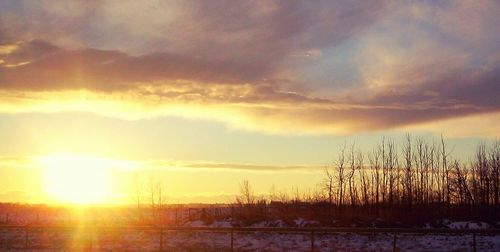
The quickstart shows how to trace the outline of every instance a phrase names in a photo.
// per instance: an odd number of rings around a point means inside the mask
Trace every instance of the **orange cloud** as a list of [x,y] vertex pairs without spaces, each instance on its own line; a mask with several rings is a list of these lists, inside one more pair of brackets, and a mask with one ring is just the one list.
[[[499,61],[496,45],[489,43],[497,35],[487,32],[492,29],[491,12],[498,5],[491,3],[473,7],[476,12],[467,16],[471,21],[465,30],[458,31],[453,26],[461,23],[459,17],[469,14],[463,3],[448,3],[435,12],[430,3],[416,3],[409,5],[377,3],[363,1],[340,4],[327,1],[316,3],[290,1],[265,3],[250,2],[227,9],[229,2],[219,1],[208,5],[202,1],[172,4],[169,9],[156,2],[146,16],[137,10],[147,7],[126,3],[122,9],[114,3],[67,3],[54,7],[42,1],[36,4],[21,1],[13,3],[1,3],[0,7],[33,18],[28,21],[8,14],[0,17],[0,112],[40,111],[45,112],[77,110],[130,119],[166,115],[174,115],[223,121],[231,127],[275,133],[295,133],[345,134],[410,126],[469,116],[496,113],[500,110]],[[348,64],[347,85],[337,92],[337,65]],[[333,55],[343,58],[329,65],[330,51],[340,47],[347,51]],[[321,85],[305,82],[300,73],[311,74],[311,80],[326,79]],[[310,70],[307,66],[323,59],[321,67]],[[459,39],[464,33],[472,36]],[[134,23],[129,17],[138,17]],[[77,7],[78,11],[66,12]]]

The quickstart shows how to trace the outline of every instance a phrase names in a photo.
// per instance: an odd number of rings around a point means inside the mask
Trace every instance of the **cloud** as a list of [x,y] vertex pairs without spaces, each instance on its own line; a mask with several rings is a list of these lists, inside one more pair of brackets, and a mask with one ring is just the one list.
[[452,118],[447,120],[433,121],[416,125],[410,125],[404,128],[403,129],[409,132],[415,131],[438,132],[442,133],[448,138],[454,138],[475,137],[479,136],[486,137],[490,137],[494,139],[498,139],[499,132],[498,127],[498,122],[500,119],[500,113],[496,112],[497,113],[479,114],[475,114],[468,116]]
[[[281,131],[294,132],[347,134],[361,131],[378,130],[474,114],[499,111],[500,105],[496,98],[500,92],[498,84],[500,73],[499,69],[470,69],[466,72],[451,72],[446,75],[442,74],[421,81],[416,85],[398,85],[397,89],[379,86],[367,99],[341,98],[321,98],[287,89],[286,83],[252,79],[260,70],[239,66],[235,63],[222,62],[218,63],[162,53],[142,56],[131,56],[121,52],[92,49],[78,50],[66,50],[43,41],[35,40],[25,43],[12,44],[14,49],[2,56],[3,62],[0,66],[0,86],[4,91],[24,93],[24,97],[13,98],[22,105],[27,100],[40,100],[44,103],[51,103],[54,97],[59,97],[53,108],[65,108],[56,103],[64,103],[64,94],[71,94],[72,90],[87,90],[84,99],[88,106],[75,108],[111,116],[135,118],[147,115],[164,115],[173,114],[187,116],[205,114],[200,117],[228,122],[233,127],[277,133]],[[103,103],[113,103],[113,108],[103,109]],[[77,102],[81,104],[81,96],[77,95]],[[42,104],[36,103],[28,111]],[[67,95],[69,103],[73,95]],[[130,111],[130,106],[137,107]]]
[[[494,32],[498,19],[494,13],[500,6],[495,2],[474,3],[457,1],[438,3],[419,2],[408,4],[368,1],[337,2],[325,1],[246,1],[236,5],[231,1],[220,0],[208,3],[201,1],[148,2],[144,4],[133,2],[66,2],[60,5],[50,5],[43,1],[34,4],[25,1],[3,2],[0,7],[0,110],[6,112],[80,110],[131,119],[170,114],[223,121],[232,127],[276,133],[311,133],[344,134],[409,126],[500,111],[499,75],[498,34]],[[348,81],[341,90],[333,83]],[[319,62],[322,66],[313,69],[308,67]]]
[[2,23],[0,19],[0,45],[8,44],[9,40],[6,33],[5,28],[4,28]]
[[218,0],[208,3],[199,0],[189,1],[146,1],[139,3],[135,1],[108,2],[96,1],[75,2],[59,1],[42,1],[35,3],[28,1],[15,1],[3,3],[2,21],[9,24],[11,34],[23,40],[40,39],[52,42],[60,46],[72,48],[90,47],[107,50],[117,50],[136,55],[164,52],[186,55],[193,55],[205,59],[215,59],[219,60],[236,59],[241,62],[257,63],[272,67],[290,54],[327,44],[338,43],[350,37],[372,21],[377,19],[387,4],[383,1],[353,1],[346,3],[333,3],[329,1],[318,1],[311,3],[304,1],[242,1],[235,4],[234,1]]
[[55,90],[80,89],[118,91],[124,89],[128,89],[135,86],[139,83],[145,83],[164,80],[172,80],[181,79],[205,82],[242,83],[255,81],[267,71],[258,65],[242,65],[238,62],[229,60],[225,61],[207,61],[203,59],[165,53],[159,53],[140,56],[132,56],[119,52],[93,49],[73,50],[66,50],[59,48],[44,41],[34,40],[29,42],[11,45],[16,49],[0,58],[3,62],[0,66],[0,86],[4,89],[27,90]]
[[173,169],[185,171],[193,170],[194,171],[200,170],[217,171],[223,170],[230,171],[264,172],[279,172],[283,171],[288,172],[292,171],[303,172],[323,172],[324,167],[315,166],[311,165],[296,165],[288,166],[266,165],[247,164],[225,163],[205,161],[183,161],[161,160],[148,161],[144,166],[151,169]]
[[[142,160],[122,160],[94,157],[97,159],[108,164],[108,168],[119,171],[133,171],[136,169],[147,171],[148,170],[172,170],[184,172],[205,170],[206,171],[221,171],[219,170],[234,171],[261,172],[280,172],[284,171],[288,172],[292,171],[301,172],[323,172],[324,166],[310,165],[268,165],[244,163],[228,163],[199,160],[172,160],[164,159]],[[36,169],[40,168],[40,157],[18,156],[0,156],[0,168],[29,169]]]

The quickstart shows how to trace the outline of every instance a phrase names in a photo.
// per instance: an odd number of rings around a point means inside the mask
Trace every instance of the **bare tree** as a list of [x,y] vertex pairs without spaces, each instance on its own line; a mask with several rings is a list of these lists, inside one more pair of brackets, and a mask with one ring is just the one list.
[[334,174],[327,168],[329,167],[325,167],[324,172],[325,176],[324,180],[324,190],[327,192],[329,208],[331,212],[331,209],[333,204],[334,184]]
[[355,144],[352,144],[350,150],[349,156],[349,160],[350,168],[347,174],[348,185],[349,189],[349,195],[351,207],[356,205],[357,192],[356,188],[354,174],[355,176],[356,167],[355,146]]
[[443,197],[443,201],[448,205],[450,205],[450,196],[451,190],[449,182],[450,178],[449,169],[447,161],[449,153],[447,153],[446,148],[446,147],[443,136],[441,134],[441,149],[442,167],[442,173],[443,171],[442,178],[442,188],[443,192],[442,193]]
[[341,150],[338,157],[336,169],[337,169],[337,176],[338,186],[337,184],[338,192],[338,203],[341,208],[343,205],[345,182],[345,152],[346,146],[344,145],[341,149]]
[[144,197],[143,193],[143,189],[140,181],[139,176],[136,172],[134,175],[135,189],[135,199],[137,206],[137,215],[139,220],[142,220],[143,216],[142,215],[142,202]]
[[369,194],[370,187],[369,180],[366,175],[366,170],[364,166],[364,159],[362,151],[358,151],[357,155],[356,168],[358,171],[361,185],[362,199],[363,205],[368,206],[369,204],[370,196],[369,198],[370,192]]
[[164,210],[166,206],[166,196],[164,188],[164,185],[161,180],[155,179],[151,175],[150,179],[149,184],[150,208],[151,206],[151,217],[153,222],[162,222],[163,220]]
[[492,181],[494,205],[497,210],[500,208],[499,196],[500,178],[500,145],[499,140],[495,141],[492,148],[490,152],[490,163],[492,174]]
[[239,204],[247,205],[251,205],[255,203],[255,195],[252,187],[247,179],[244,179],[241,185],[240,186],[240,194],[236,199]]
[[380,195],[380,170],[381,166],[380,162],[381,158],[381,149],[382,148],[378,147],[374,149],[372,153],[369,157],[370,167],[372,171],[372,184],[372,199],[374,199],[375,205],[378,210],[379,205]]
[[405,144],[403,148],[403,155],[405,162],[404,185],[404,189],[405,199],[407,202],[410,209],[412,207],[413,199],[413,176],[412,171],[413,155],[412,148],[411,137],[408,133],[406,136],[406,140]]
[[394,202],[394,196],[395,182],[397,178],[396,170],[398,161],[395,146],[393,141],[389,140],[388,142],[387,140],[387,151],[385,154],[384,166],[388,177],[388,183],[389,205],[392,205]]

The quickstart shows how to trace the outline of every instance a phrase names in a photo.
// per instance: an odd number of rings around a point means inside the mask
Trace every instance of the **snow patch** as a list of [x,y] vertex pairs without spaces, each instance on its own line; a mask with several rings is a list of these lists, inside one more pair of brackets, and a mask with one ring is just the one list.
[[448,228],[455,229],[486,229],[490,228],[490,225],[488,223],[482,222],[474,222],[464,221],[461,221],[457,222],[452,222],[446,225]]

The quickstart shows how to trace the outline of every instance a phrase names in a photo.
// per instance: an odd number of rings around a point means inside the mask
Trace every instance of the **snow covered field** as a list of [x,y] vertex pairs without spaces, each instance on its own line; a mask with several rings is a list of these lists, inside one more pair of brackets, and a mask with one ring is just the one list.
[[[35,248],[29,251],[72,251],[76,250],[111,251],[158,251],[160,247],[160,237],[158,232],[154,231],[126,230],[115,231],[103,230],[77,230],[30,230],[28,236],[28,247]],[[234,237],[234,247],[236,251],[311,251],[311,234],[271,233],[262,232],[242,233],[235,232]],[[393,234],[367,234],[335,233],[333,234],[316,234],[314,238],[315,251],[391,251],[393,244]],[[230,233],[221,233],[202,231],[169,231],[163,233],[163,249],[170,251],[230,251],[231,238]],[[396,248],[402,251],[470,251],[472,247],[472,235],[406,234],[397,234]],[[0,251],[12,251],[25,247],[25,229],[0,229]],[[478,251],[500,251],[500,235],[477,235],[476,244]]]
[[[26,245],[32,249],[28,251],[73,251],[77,250],[108,251],[160,251],[160,236],[158,230],[135,230],[131,229],[121,230],[51,229],[30,229],[26,241],[26,230],[22,228],[2,228],[2,225],[74,225],[78,223],[78,217],[64,210],[58,211],[39,212],[33,211],[12,211],[0,214],[0,251],[13,251],[24,249]],[[264,232],[260,231],[243,233],[235,232],[233,238],[233,244],[236,251],[311,251],[311,234]],[[316,233],[314,237],[314,245],[315,251],[392,251],[394,238],[392,233],[365,234],[343,233],[324,234]],[[166,251],[229,251],[231,244],[231,233],[201,231],[163,231],[162,248]],[[401,251],[471,251],[473,241],[472,234],[401,234],[397,235],[396,248]],[[100,211],[85,215],[85,223],[90,224],[127,226],[128,220],[136,216],[132,213],[121,211]],[[498,224],[491,224],[480,222],[442,220],[433,224],[425,224],[417,228],[431,229],[435,228],[464,229],[481,229],[498,228]],[[255,228],[275,227],[282,228],[302,228],[317,227],[321,225],[316,221],[299,218],[291,222],[287,222],[280,220],[268,221],[255,223],[248,227]],[[476,246],[478,251],[500,251],[500,234],[495,235],[477,234],[476,239]],[[200,220],[185,221],[181,222],[184,227],[198,227],[227,228],[241,225],[228,218],[207,223]]]

